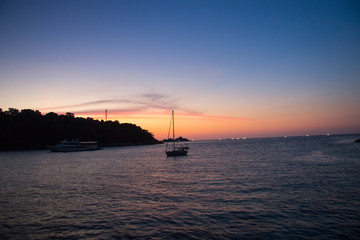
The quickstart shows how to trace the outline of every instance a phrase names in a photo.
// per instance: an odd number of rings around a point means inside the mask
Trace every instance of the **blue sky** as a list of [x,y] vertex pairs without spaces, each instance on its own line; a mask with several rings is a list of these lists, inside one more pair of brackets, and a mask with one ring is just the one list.
[[[131,121],[150,130],[160,128],[145,119],[158,117],[162,124],[160,115],[174,108],[186,118],[191,113],[202,117],[201,121],[211,121],[206,116],[232,117],[240,119],[250,119],[253,124],[228,124],[235,128],[234,133],[251,135],[302,134],[310,131],[318,133],[325,131],[338,132],[360,132],[360,98],[358,92],[360,88],[360,3],[356,1],[128,1],[15,1],[0,2],[0,107],[5,109],[9,107],[38,109],[45,113],[50,111],[71,112],[85,116],[108,108],[113,117],[125,121]],[[232,133],[215,124],[210,127],[219,130],[207,135],[205,131],[194,136],[209,138]],[[294,126],[279,127],[289,120],[300,125],[301,129]],[[333,123],[329,125],[328,120],[333,119]],[[129,114],[119,116],[120,112]]]

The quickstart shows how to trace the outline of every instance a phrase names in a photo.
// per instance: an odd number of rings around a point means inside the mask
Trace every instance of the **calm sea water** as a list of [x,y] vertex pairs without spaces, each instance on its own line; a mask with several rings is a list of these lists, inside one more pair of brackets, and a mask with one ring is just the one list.
[[360,144],[354,142],[360,135],[274,138],[219,141],[201,141],[189,143],[189,157],[165,157],[165,145],[113,148],[93,152],[55,153],[44,151],[0,152],[0,239],[7,239],[340,239],[360,239]]

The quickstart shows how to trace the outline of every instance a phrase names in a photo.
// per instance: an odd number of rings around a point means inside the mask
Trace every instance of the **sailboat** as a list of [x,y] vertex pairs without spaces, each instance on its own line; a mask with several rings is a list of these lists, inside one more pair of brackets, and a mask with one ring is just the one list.
[[[174,119],[174,112],[172,109],[172,117],[170,123],[168,135],[168,140],[166,144],[166,151],[165,151],[167,156],[183,156],[187,155],[188,147],[180,146],[176,148],[175,140],[175,136]],[[169,146],[170,135],[170,131],[172,125],[172,139],[173,144],[170,144],[173,147]],[[171,150],[168,150],[169,149]]]

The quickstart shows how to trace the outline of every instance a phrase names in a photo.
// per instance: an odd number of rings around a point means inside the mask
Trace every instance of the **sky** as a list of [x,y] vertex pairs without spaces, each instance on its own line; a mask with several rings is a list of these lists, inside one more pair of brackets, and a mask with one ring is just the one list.
[[0,5],[0,107],[4,111],[10,108],[38,110],[42,113],[55,112],[61,114],[71,111],[77,117],[89,117],[100,120],[105,118],[105,109],[108,113],[108,119],[135,124],[150,131],[159,141],[167,137],[171,114],[171,110],[175,110],[175,121],[176,135],[196,140],[203,139],[286,136],[350,133],[360,133],[360,2],[344,0],[272,0],[174,0],[170,1],[150,0],[1,0]]

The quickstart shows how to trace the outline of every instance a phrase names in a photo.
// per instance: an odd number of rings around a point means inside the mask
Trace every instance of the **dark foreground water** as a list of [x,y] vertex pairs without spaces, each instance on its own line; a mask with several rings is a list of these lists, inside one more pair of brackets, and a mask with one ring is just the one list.
[[353,143],[360,135],[299,137],[195,142],[190,143],[189,157],[165,158],[164,145],[114,148],[110,148],[95,152],[53,153],[46,151],[0,152],[0,239],[340,239],[360,239],[360,143]]

